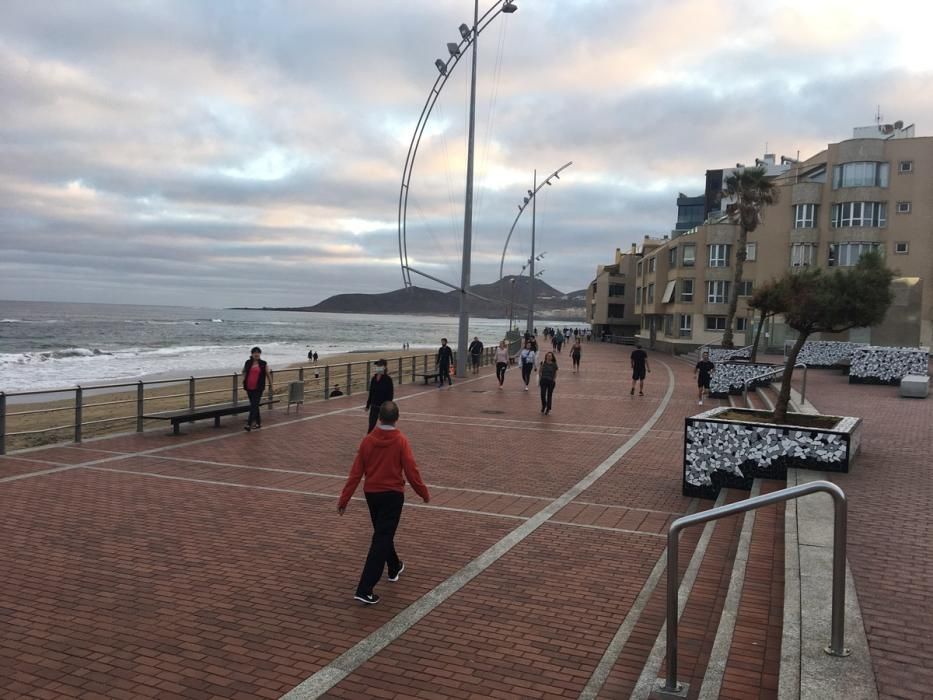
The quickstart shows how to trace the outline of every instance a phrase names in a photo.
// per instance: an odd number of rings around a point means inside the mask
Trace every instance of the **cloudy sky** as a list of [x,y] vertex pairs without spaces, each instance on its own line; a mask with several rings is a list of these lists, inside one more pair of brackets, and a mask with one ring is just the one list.
[[[470,0],[220,0],[0,1],[0,298],[228,306],[310,304],[337,292],[384,292],[400,287],[396,218],[402,167],[419,111],[437,74],[433,64],[473,12]],[[538,198],[537,235],[547,282],[566,292],[584,287],[614,249],[673,228],[677,192],[700,193],[705,169],[751,161],[765,151],[805,157],[851,135],[852,126],[871,124],[878,104],[886,121],[916,122],[919,136],[933,133],[933,53],[929,49],[933,10],[926,0],[885,5],[864,0],[516,0],[519,12],[500,16],[479,38],[473,281],[495,280],[503,243],[534,169],[547,174],[569,160],[575,164]],[[466,155],[467,61],[461,61],[442,93],[420,148],[411,186],[408,241],[412,264],[443,279],[458,280]],[[529,251],[530,215],[516,229],[505,272],[517,273]]]

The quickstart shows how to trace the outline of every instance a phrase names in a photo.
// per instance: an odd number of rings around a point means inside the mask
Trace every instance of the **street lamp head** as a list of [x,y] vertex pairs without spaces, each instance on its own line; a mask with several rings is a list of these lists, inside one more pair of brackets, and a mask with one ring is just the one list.
[[502,8],[502,12],[511,14],[515,12],[519,8],[510,0],[504,0]]
[[528,192],[529,197],[533,197],[534,196],[534,192],[533,191],[529,189]]
[[520,212],[523,211],[523,206],[521,205],[517,205]]
[[448,42],[447,45],[448,50],[451,56],[459,56],[461,52],[458,43]]
[[445,62],[441,59],[437,59],[435,62],[435,65],[440,73],[442,75],[447,76],[447,67]]
[[461,35],[463,39],[468,39],[470,35],[471,31],[469,27],[463,22],[458,28]]
[[549,186],[552,186],[552,183],[549,179],[545,181],[545,184]]
[[[530,200],[529,201],[529,197],[525,197],[524,196],[523,201],[526,206]],[[529,194],[531,194],[530,191]]]
[[556,179],[560,179],[560,178],[559,174],[555,172],[554,175],[554,176]]

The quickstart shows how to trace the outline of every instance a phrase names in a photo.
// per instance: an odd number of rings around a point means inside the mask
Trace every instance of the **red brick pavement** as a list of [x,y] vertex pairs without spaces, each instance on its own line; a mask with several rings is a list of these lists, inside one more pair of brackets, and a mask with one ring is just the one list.
[[810,371],[808,398],[823,413],[864,417],[861,454],[850,474],[833,476],[849,497],[848,557],[857,589],[880,696],[884,698],[933,698],[933,519],[930,514],[933,497],[930,450],[933,440],[933,404],[930,400],[900,399],[897,387],[847,384],[847,378],[834,371]]
[[[441,391],[407,384],[400,388],[402,421],[435,498],[429,507],[406,508],[398,543],[408,567],[401,583],[380,585],[381,604],[367,609],[350,600],[370,535],[364,506],[356,502],[342,520],[334,512],[334,500],[365,428],[360,396],[306,405],[300,415],[268,411],[262,431],[245,434],[234,419],[215,430],[208,421],[190,426],[177,438],[163,429],[21,455],[58,464],[100,463],[0,484],[0,555],[7,564],[0,574],[0,698],[48,694],[60,697],[276,697],[317,671],[421,597],[589,473],[635,433],[656,410],[668,384],[664,360],[676,376],[673,400],[653,430],[586,492],[330,692],[346,696],[571,696],[584,686],[664,546],[659,533],[691,503],[680,495],[683,418],[696,410],[691,369],[681,362],[656,356],[647,397],[633,399],[626,394],[627,349],[597,344],[587,347],[582,374],[560,373],[552,416],[541,416],[536,391],[523,392],[517,372],[510,372],[503,392],[489,375]],[[685,534],[684,555],[688,560],[695,538]],[[639,671],[632,658],[616,667]]]

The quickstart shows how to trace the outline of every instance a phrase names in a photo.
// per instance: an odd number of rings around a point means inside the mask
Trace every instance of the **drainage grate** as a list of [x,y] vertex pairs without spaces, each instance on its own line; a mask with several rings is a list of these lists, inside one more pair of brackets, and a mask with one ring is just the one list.
[[487,410],[482,410],[479,412],[486,414],[504,414],[505,412],[506,411],[489,409]]

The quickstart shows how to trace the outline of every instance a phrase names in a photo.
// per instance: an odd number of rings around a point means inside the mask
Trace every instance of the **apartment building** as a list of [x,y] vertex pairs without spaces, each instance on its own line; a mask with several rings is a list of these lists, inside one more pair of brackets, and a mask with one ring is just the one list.
[[600,336],[604,334],[632,337],[640,330],[640,317],[636,312],[636,291],[635,287],[636,265],[646,252],[650,252],[665,243],[668,238],[654,239],[646,236],[640,249],[633,243],[630,250],[623,252],[620,248],[616,248],[614,263],[598,266],[596,278],[588,286],[586,299],[587,321],[591,324],[594,334]]
[[[933,138],[914,136],[914,127],[897,124],[855,128],[852,139],[828,145],[827,149],[801,162],[783,158],[778,166],[772,157],[768,167],[778,188],[779,202],[763,211],[763,221],[749,237],[748,255],[739,291],[736,342],[751,342],[755,318],[744,302],[758,284],[813,265],[826,268],[852,266],[866,250],[880,250],[896,273],[894,302],[883,324],[869,329],[854,329],[840,336],[845,339],[891,345],[931,345],[933,337]],[[705,223],[645,251],[635,262],[635,313],[640,319],[639,339],[653,347],[681,352],[706,343],[718,342],[724,332],[728,302],[731,293],[737,226],[714,214]],[[778,318],[767,327],[768,345],[779,347],[792,334]]]

